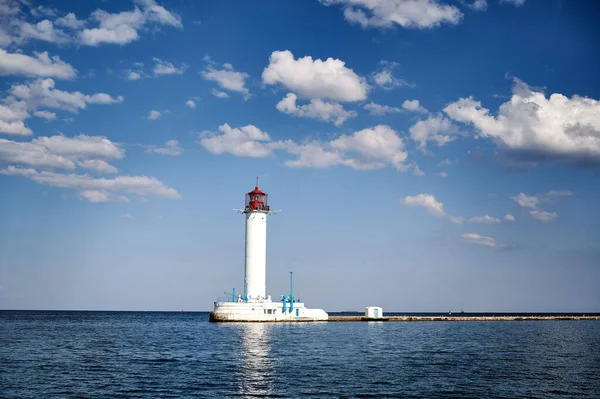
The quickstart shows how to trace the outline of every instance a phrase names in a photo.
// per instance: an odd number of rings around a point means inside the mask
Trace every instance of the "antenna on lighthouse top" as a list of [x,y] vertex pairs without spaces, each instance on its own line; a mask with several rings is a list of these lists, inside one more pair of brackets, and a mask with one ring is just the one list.
[[256,180],[256,187],[258,187],[258,182],[259,178],[257,175]]

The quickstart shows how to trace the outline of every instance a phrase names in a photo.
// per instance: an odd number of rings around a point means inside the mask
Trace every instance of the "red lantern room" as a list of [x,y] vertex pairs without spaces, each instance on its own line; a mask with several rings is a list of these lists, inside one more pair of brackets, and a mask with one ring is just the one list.
[[245,207],[245,211],[270,211],[270,207],[268,205],[268,194],[263,192],[255,185],[255,189],[250,192],[246,194]]

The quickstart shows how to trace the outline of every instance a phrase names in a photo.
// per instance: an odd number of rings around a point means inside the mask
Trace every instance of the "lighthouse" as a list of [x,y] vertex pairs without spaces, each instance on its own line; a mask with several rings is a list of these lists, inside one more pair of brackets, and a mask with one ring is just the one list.
[[243,209],[235,209],[245,215],[245,254],[244,277],[244,295],[235,296],[235,288],[231,294],[226,292],[228,298],[214,301],[214,310],[210,314],[210,321],[217,322],[249,322],[308,321],[323,321],[328,320],[328,315],[323,309],[309,309],[292,294],[292,276],[290,272],[290,293],[281,295],[280,299],[273,301],[267,293],[266,282],[267,269],[266,264],[267,255],[266,246],[266,228],[267,216],[276,212],[271,209],[268,203],[268,194],[260,190],[257,181],[256,187],[245,195],[245,205]]
[[267,215],[273,213],[268,204],[268,195],[260,190],[257,184],[254,189],[246,194],[245,205],[243,212],[246,220],[245,229],[245,274],[244,272],[245,297],[249,302],[260,301],[267,299],[266,292],[266,225]]

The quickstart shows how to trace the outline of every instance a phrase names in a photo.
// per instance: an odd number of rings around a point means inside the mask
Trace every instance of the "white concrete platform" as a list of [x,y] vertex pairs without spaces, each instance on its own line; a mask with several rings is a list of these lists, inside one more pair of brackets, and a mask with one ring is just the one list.
[[[217,322],[299,322],[328,321],[328,314],[322,309],[307,309],[302,302],[286,303],[286,308],[284,313],[283,308],[283,302],[274,302],[266,301],[246,302],[242,301],[236,302],[214,302],[214,311],[210,313],[210,321]],[[290,305],[292,306],[291,312]]]

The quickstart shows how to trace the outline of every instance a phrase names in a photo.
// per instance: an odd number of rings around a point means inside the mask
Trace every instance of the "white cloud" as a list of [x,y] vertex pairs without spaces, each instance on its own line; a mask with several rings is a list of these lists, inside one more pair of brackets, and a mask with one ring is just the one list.
[[253,125],[249,125],[239,128],[231,128],[227,123],[218,127],[221,134],[207,131],[203,132],[200,137],[200,144],[209,151],[214,154],[219,154],[228,153],[239,156],[258,157],[265,157],[272,154],[272,143],[269,135]]
[[28,5],[24,0],[23,3],[24,3],[30,7],[30,12],[33,17],[37,19],[41,18],[52,17],[56,16],[57,12],[56,8],[47,7],[40,5],[36,7],[32,7],[29,3]]
[[377,72],[373,73],[371,77],[374,83],[385,90],[391,90],[395,88],[407,86],[410,87],[414,87],[414,84],[409,83],[402,79],[394,76],[393,71],[399,64],[393,62],[381,61],[382,68]]
[[363,108],[367,110],[371,115],[382,116],[386,114],[402,112],[402,108],[392,107],[390,106],[377,104],[371,101],[369,104],[365,104]]
[[492,248],[498,248],[503,247],[497,243],[493,238],[473,233],[466,233],[461,235],[461,238],[467,242],[474,244],[485,246]]
[[75,30],[83,28],[87,23],[85,20],[79,20],[74,13],[70,12],[64,16],[57,19],[54,22],[56,25]]
[[39,167],[74,169],[75,166],[73,162],[65,157],[53,153],[43,146],[38,143],[26,142],[17,142],[4,139],[0,139],[0,162],[16,164],[22,164],[30,166]]
[[52,112],[46,111],[36,111],[32,113],[34,114],[33,115],[40,118],[46,119],[47,121],[51,121],[56,120],[56,114]]
[[476,11],[484,11],[487,9],[488,5],[487,0],[475,0],[471,3],[466,3],[465,5],[470,8]]
[[79,40],[82,44],[90,46],[96,46],[103,43],[120,44],[120,45],[127,44],[138,39],[139,37],[137,31],[129,26],[124,25],[111,29],[101,28],[85,29],[79,33]]
[[557,216],[557,212],[549,212],[541,210],[538,206],[543,202],[553,202],[557,197],[564,196],[570,196],[574,194],[570,191],[566,190],[550,190],[548,193],[536,196],[529,196],[523,193],[521,193],[517,196],[510,197],[522,207],[531,209],[529,212],[533,218],[545,222],[554,220]]
[[436,200],[433,194],[419,194],[415,196],[408,196],[403,199],[403,204],[410,206],[415,206],[422,207],[428,211],[428,212],[437,217],[446,218],[452,222],[458,224],[462,223],[462,218],[452,216],[446,213],[442,202]]
[[479,217],[473,217],[468,220],[469,222],[474,223],[493,224],[497,223],[501,223],[501,221],[499,218],[495,218],[490,216],[486,214],[486,215]]
[[225,98],[229,98],[229,96],[227,93],[214,89],[212,89],[211,94],[216,97],[224,99]]
[[78,109],[85,109],[88,104],[112,104],[124,101],[123,96],[113,97],[104,93],[98,93],[91,95],[86,95],[78,91],[72,92],[68,92],[55,89],[55,81],[49,78],[47,79],[37,79],[27,85],[16,85],[12,86],[9,92],[15,98],[23,101],[26,105],[28,109],[35,109],[40,107],[65,109],[70,112],[76,113]]
[[378,125],[372,128],[369,128],[358,131],[351,135],[343,135],[330,142],[331,147],[337,150],[340,150],[347,154],[355,154],[359,156],[352,159],[348,166],[358,169],[376,169],[384,167],[387,164],[391,165],[398,170],[404,171],[407,167],[404,163],[408,156],[401,138],[392,128],[386,125]]
[[504,216],[504,220],[510,222],[514,222],[516,221],[515,217],[511,214],[507,214]]
[[196,103],[192,100],[188,100],[187,102],[186,100],[185,106],[189,108],[194,109],[196,108]]
[[421,113],[428,113],[428,110],[420,104],[419,100],[405,100],[402,105],[403,108],[410,111]]
[[109,193],[105,191],[99,190],[84,190],[79,193],[81,197],[89,201],[90,202],[96,203],[105,202],[109,201],[110,197]]
[[17,22],[19,29],[19,41],[25,41],[31,39],[35,39],[57,44],[65,44],[71,42],[71,37],[59,28],[55,27],[52,21],[46,19],[35,24],[33,24],[23,21],[19,21]]
[[440,147],[448,143],[454,139],[454,135],[458,134],[459,130],[457,126],[453,124],[450,120],[441,116],[430,116],[428,119],[419,121],[409,129],[410,135],[413,140],[419,143],[419,147],[423,150],[426,146],[428,141],[433,141]]
[[215,82],[223,89],[236,92],[243,94],[245,99],[250,98],[250,93],[246,86],[246,79],[250,76],[246,73],[235,71],[231,64],[225,63],[222,69],[217,69],[212,65],[208,65],[201,73],[204,79]]
[[119,176],[112,178],[94,178],[86,174],[64,174],[47,171],[38,171],[34,169],[11,166],[0,171],[4,175],[22,176],[30,179],[40,184],[56,187],[68,188],[75,189],[79,191],[92,190],[98,190],[112,192],[122,192],[134,194],[144,197],[150,196],[174,199],[181,199],[180,194],[175,190],[166,186],[160,181],[154,178],[145,176]]
[[60,135],[48,137],[39,137],[33,140],[32,143],[42,145],[49,151],[55,154],[67,156],[82,157],[101,157],[111,159],[123,159],[125,151],[116,144],[105,137],[99,136],[89,136],[81,134],[72,138]]
[[126,78],[129,80],[137,80],[141,79],[141,73],[129,70],[127,71],[126,72]]
[[284,165],[290,167],[307,167],[320,168],[341,165],[360,170],[371,170],[391,166],[400,171],[405,171],[416,166],[404,164],[408,154],[400,137],[390,126],[380,125],[359,131],[349,135],[342,135],[330,141],[324,142],[315,140],[304,143],[297,143],[290,140],[284,141],[272,141],[269,135],[251,124],[240,128],[232,128],[226,124],[219,127],[220,132],[203,132],[200,136],[200,144],[214,154],[228,153],[239,156],[258,157],[272,156],[275,150],[296,156],[296,159],[284,161]]
[[160,118],[162,114],[160,111],[155,110],[151,110],[147,118],[149,120],[155,120]]
[[32,135],[32,131],[24,125],[24,120],[30,116],[26,109],[26,105],[22,102],[12,101],[14,102],[8,102],[4,105],[0,104],[0,132],[7,134],[25,136]]
[[37,167],[71,169],[75,169],[75,161],[79,166],[102,172],[116,173],[116,168],[96,158],[115,159],[120,159],[124,157],[125,151],[105,137],[81,135],[71,138],[63,136],[39,137],[34,139],[30,142],[18,142],[0,139],[0,162]]
[[539,198],[535,196],[529,196],[523,193],[520,193],[519,195],[511,197],[514,201],[518,203],[521,207],[530,208],[537,208],[540,202]]
[[561,196],[572,196],[573,194],[574,193],[568,190],[552,190],[547,193],[546,192],[546,196],[552,197]]
[[502,3],[511,4],[517,7],[523,6],[524,5],[526,0],[500,0],[501,5]]
[[145,151],[145,153],[154,154],[166,155],[175,156],[182,155],[183,149],[179,144],[178,140],[168,140],[163,147],[149,146]]
[[438,166],[451,165],[455,164],[459,161],[456,159],[453,160],[449,159],[444,159],[438,163]]
[[18,53],[9,53],[0,48],[0,76],[15,75],[20,75],[30,77],[53,77],[65,79],[75,78],[77,72],[72,66],[64,62],[57,56],[50,57],[47,52],[34,52],[34,57]]
[[311,56],[305,56],[296,60],[290,50],[284,51],[275,51],[271,54],[269,64],[264,70],[262,76],[263,82],[268,85],[281,84],[289,90],[303,98],[318,99],[327,99],[337,101],[360,101],[366,99],[369,87],[364,79],[357,75],[353,70],[346,67],[344,62],[338,59],[329,58],[324,61],[319,59],[313,60]]
[[448,176],[447,172],[445,171],[441,171],[443,172],[438,173],[439,176],[445,178]]
[[106,161],[102,160],[92,159],[80,161],[79,160],[78,165],[83,168],[93,170],[102,173],[107,173],[114,174],[118,173],[118,169],[112,165],[108,164]]
[[536,219],[545,222],[554,220],[557,216],[557,212],[548,212],[535,209],[530,211],[531,216]]
[[320,0],[326,5],[341,4],[344,8],[344,17],[348,22],[358,24],[364,28],[370,27],[379,28],[390,28],[398,24],[404,28],[420,28],[420,29],[437,27],[444,23],[455,25],[461,21],[463,15],[457,7],[441,4],[436,0]]
[[82,45],[96,46],[103,43],[126,44],[139,39],[138,31],[149,25],[158,25],[182,28],[181,18],[176,14],[167,11],[164,7],[160,6],[153,0],[137,0],[136,2],[140,7],[136,5],[132,11],[127,11],[114,14],[111,14],[103,10],[96,10],[90,15],[98,24],[98,28],[86,29],[82,30],[79,34],[79,40]]
[[130,201],[128,197],[120,195],[116,195],[106,191],[102,190],[84,190],[79,192],[80,198],[84,199],[90,202],[95,203],[107,202],[109,201],[114,202],[129,203]]
[[153,60],[155,64],[153,68],[153,73],[156,75],[173,75],[175,74],[180,75],[184,73],[187,68],[187,64],[181,64],[180,68],[175,67],[171,62],[165,61],[158,58],[154,57]]
[[300,117],[304,117],[323,120],[324,121],[331,122],[338,126],[342,125],[346,119],[356,117],[357,113],[354,111],[346,111],[340,103],[330,103],[319,99],[313,100],[308,104],[298,106],[296,103],[297,97],[294,93],[289,93],[275,106],[280,112]]
[[131,214],[127,213],[122,213],[124,214],[120,214],[120,218],[122,219],[133,220],[133,216]]
[[510,100],[501,105],[496,116],[472,98],[462,98],[443,109],[449,117],[457,121],[473,125],[479,136],[492,139],[502,148],[543,159],[563,159],[572,161],[600,163],[600,101],[575,95],[571,98],[555,93],[546,98],[544,93],[533,89],[515,78],[513,94]]

